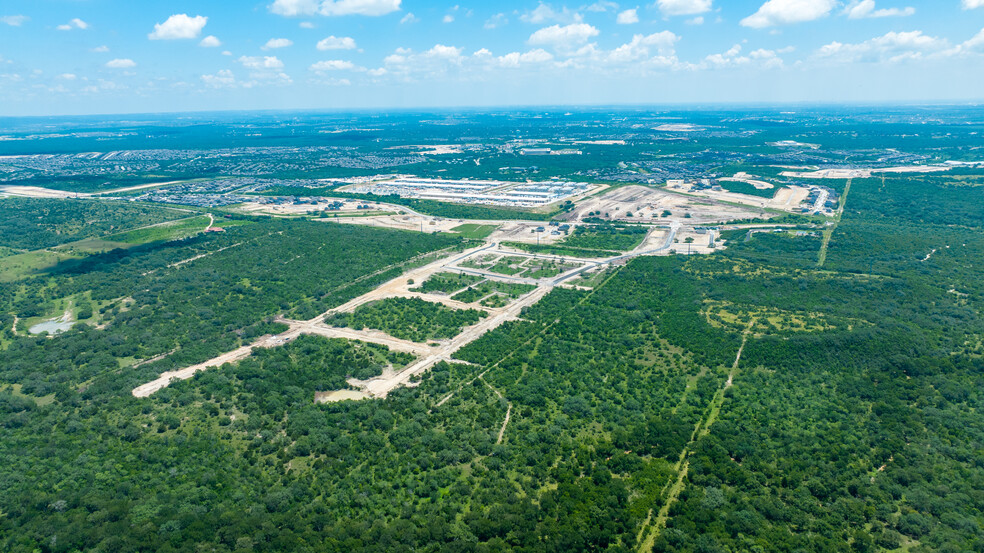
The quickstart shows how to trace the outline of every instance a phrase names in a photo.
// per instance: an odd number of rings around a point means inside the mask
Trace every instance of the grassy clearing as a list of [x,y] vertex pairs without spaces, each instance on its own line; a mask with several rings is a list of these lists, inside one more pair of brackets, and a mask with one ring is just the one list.
[[594,288],[606,281],[617,269],[613,269],[596,270],[591,270],[581,274],[581,275],[568,281],[570,284],[581,287]]
[[727,302],[706,300],[702,313],[709,324],[719,328],[739,329],[750,328],[753,335],[764,335],[793,332],[804,333],[827,332],[846,326],[847,331],[866,323],[860,320],[840,321],[835,324],[823,313],[810,313],[799,311],[791,311],[759,306],[740,306]]
[[40,275],[61,262],[71,259],[79,259],[84,256],[70,253],[47,250],[37,250],[0,259],[0,282],[11,282]]
[[529,278],[548,278],[556,276],[575,268],[581,265],[576,263],[567,263],[546,259],[530,259],[525,264],[527,270],[522,276]]
[[583,248],[558,245],[539,245],[516,242],[503,242],[503,245],[509,247],[533,253],[582,258],[605,258],[615,256],[622,252],[608,250],[604,250]]
[[572,233],[556,245],[564,247],[622,252],[631,250],[641,244],[650,230],[650,227],[634,225],[606,225],[602,225],[577,227]]
[[494,254],[490,254],[479,257],[469,259],[461,263],[461,266],[470,268],[486,270],[504,275],[513,276],[522,273],[527,269],[521,265],[527,258],[516,256],[501,256]]
[[503,307],[510,301],[533,290],[536,286],[519,283],[509,283],[491,280],[487,280],[477,285],[471,286],[455,295],[451,299],[465,303],[472,303],[480,301],[482,306],[491,307]]
[[468,239],[481,240],[486,238],[499,227],[495,225],[468,224],[463,224],[451,229],[452,232],[457,232],[463,237]]
[[341,313],[328,317],[325,322],[329,325],[359,329],[369,328],[383,331],[397,338],[419,342],[426,342],[430,340],[451,338],[459,334],[463,327],[477,323],[481,319],[487,316],[485,312],[473,309],[459,310],[416,298],[389,298],[361,306],[352,313]]
[[209,216],[195,216],[177,221],[136,229],[102,238],[107,241],[136,245],[160,241],[167,241],[186,238],[204,230],[209,224]]
[[482,277],[472,275],[449,273],[446,272],[433,275],[420,286],[410,290],[424,293],[441,292],[448,294],[452,294],[467,287],[482,281]]
[[16,397],[29,400],[35,403],[39,407],[43,407],[54,403],[55,399],[55,394],[53,393],[39,397],[22,393],[21,389],[22,385],[16,383],[14,384],[0,384],[0,392],[7,392]]

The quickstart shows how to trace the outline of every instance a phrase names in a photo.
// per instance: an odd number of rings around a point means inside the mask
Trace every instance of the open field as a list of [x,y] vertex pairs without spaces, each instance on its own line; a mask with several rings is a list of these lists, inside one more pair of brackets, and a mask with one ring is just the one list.
[[65,191],[47,188],[31,186],[20,186],[4,185],[0,187],[0,197],[5,196],[36,198],[58,198],[62,199],[73,198],[86,198],[91,196],[90,194]]
[[498,226],[489,224],[478,224],[470,223],[451,228],[452,232],[456,232],[469,239],[482,239],[486,238],[495,231]]
[[926,166],[905,166],[867,169],[861,168],[825,169],[805,172],[789,171],[782,172],[781,175],[796,178],[819,179],[840,179],[869,178],[873,175],[880,173],[903,174],[947,172],[955,167],[951,165],[928,165]]
[[[768,216],[763,210],[769,202],[760,198],[740,197],[744,201],[750,203],[747,207],[731,205],[721,202],[714,202],[710,196],[705,199],[676,194],[669,190],[661,190],[633,185],[615,189],[600,196],[592,197],[581,203],[569,213],[563,216],[564,220],[575,221],[591,216],[599,216],[605,219],[618,220],[628,222],[645,222],[668,223],[672,221],[681,222],[685,221],[689,224],[710,224],[724,221]],[[731,199],[726,195],[718,199]],[[669,211],[669,215],[663,216],[665,211]]]
[[10,256],[0,259],[0,282],[11,282],[42,274],[47,270],[53,268],[61,262],[72,259],[81,259],[82,256],[54,250],[44,249]]

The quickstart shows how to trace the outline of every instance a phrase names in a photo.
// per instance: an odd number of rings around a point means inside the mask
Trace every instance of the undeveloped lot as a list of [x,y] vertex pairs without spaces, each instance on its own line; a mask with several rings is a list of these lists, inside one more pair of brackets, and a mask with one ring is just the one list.
[[[692,225],[708,224],[731,220],[752,218],[766,216],[761,209],[738,207],[717,202],[710,198],[706,200],[646,187],[633,185],[618,188],[598,197],[588,199],[565,217],[569,220],[579,220],[594,212],[603,218],[633,222],[685,222]],[[665,210],[671,212],[663,218]],[[756,198],[761,202],[766,203],[762,198]]]

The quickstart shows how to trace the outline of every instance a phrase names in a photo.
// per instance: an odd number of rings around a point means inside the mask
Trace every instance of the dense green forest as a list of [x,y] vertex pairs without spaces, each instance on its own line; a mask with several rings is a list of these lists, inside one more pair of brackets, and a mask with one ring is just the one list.
[[778,190],[775,188],[760,189],[746,182],[736,181],[719,181],[719,185],[725,190],[736,193],[772,199]]
[[[984,228],[977,188],[957,179],[919,177],[854,180],[828,245],[821,236],[738,231],[728,235],[727,248],[711,256],[642,257],[605,273],[590,291],[558,288],[513,320],[479,338],[422,376],[417,387],[396,389],[386,399],[315,404],[315,392],[346,388],[348,378],[366,378],[411,362],[410,356],[363,343],[305,337],[177,383],[144,400],[132,397],[128,390],[165,370],[188,365],[282,328],[273,317],[312,318],[432,257],[434,251],[462,248],[460,238],[307,222],[256,220],[221,233],[101,254],[63,264],[36,278],[0,285],[0,549],[12,551],[552,551],[735,552],[984,551],[984,321],[979,313],[984,302]],[[56,299],[87,294],[106,326],[81,325],[52,339],[12,332],[13,318],[47,313]],[[426,315],[445,326],[446,308],[401,301],[370,305],[376,326],[395,332]],[[444,274],[421,288],[450,293],[478,286],[473,279]]]

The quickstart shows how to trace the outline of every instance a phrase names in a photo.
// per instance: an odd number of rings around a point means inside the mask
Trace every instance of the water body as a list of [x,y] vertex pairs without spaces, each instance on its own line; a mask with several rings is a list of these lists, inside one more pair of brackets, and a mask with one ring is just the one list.
[[67,322],[63,322],[59,320],[50,320],[35,325],[29,328],[29,333],[34,334],[40,334],[47,331],[50,334],[56,334],[70,330],[75,323],[71,321]]

